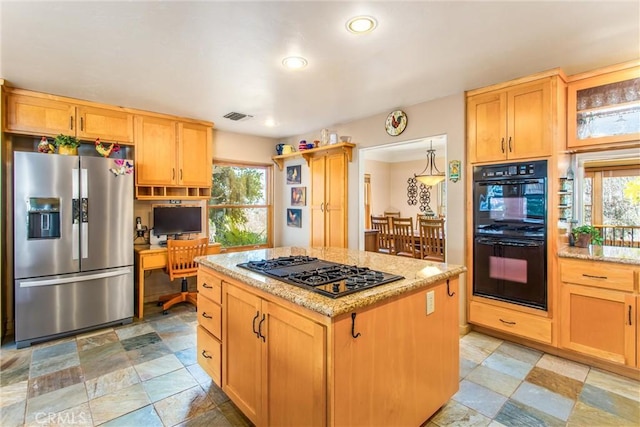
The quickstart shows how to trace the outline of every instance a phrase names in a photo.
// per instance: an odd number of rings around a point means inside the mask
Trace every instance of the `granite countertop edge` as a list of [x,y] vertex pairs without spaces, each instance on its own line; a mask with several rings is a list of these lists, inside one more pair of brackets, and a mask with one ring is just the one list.
[[[410,292],[414,290],[427,287],[458,276],[468,270],[464,266],[415,260],[416,269],[415,274],[404,273],[405,279],[362,291],[335,299],[326,297],[306,289],[263,276],[234,266],[230,268],[218,261],[222,255],[210,255],[195,259],[198,263],[215,271],[257,289],[331,318]],[[379,266],[378,269],[385,271],[384,266]],[[385,257],[396,257],[392,255],[381,255]]]
[[585,248],[566,246],[559,249],[558,256],[562,258],[570,258],[597,261],[635,265],[640,265],[640,248],[607,246],[592,246]]

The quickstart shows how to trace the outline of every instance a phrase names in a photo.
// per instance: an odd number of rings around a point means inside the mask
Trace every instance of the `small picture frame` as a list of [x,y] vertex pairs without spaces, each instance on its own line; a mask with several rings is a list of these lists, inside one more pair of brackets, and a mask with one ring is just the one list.
[[301,182],[301,165],[298,165],[294,166],[287,166],[287,171],[286,176],[287,184],[300,184]]
[[294,206],[306,206],[306,187],[292,187],[291,190],[291,205]]
[[287,209],[287,226],[292,227],[300,228],[302,227],[301,220],[302,210],[300,209]]

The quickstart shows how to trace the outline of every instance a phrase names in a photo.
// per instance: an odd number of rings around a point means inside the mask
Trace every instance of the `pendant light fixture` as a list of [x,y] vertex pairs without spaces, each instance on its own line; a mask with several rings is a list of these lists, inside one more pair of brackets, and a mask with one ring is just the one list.
[[446,177],[444,172],[440,172],[436,166],[435,161],[435,151],[432,147],[432,141],[430,141],[430,148],[427,152],[427,158],[428,162],[424,170],[419,174],[414,174],[414,178],[419,182],[427,186],[432,186],[440,182],[444,181]]

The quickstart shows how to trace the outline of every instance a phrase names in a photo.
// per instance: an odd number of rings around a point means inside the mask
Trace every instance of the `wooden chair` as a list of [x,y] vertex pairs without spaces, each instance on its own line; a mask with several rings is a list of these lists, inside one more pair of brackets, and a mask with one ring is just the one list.
[[405,218],[396,218],[392,217],[391,220],[394,239],[395,250],[395,254],[401,256],[415,258],[417,254],[415,240],[413,225],[413,218],[409,217]]
[[444,262],[445,258],[445,244],[444,223],[444,219],[439,219],[421,218],[418,223],[420,234],[420,238],[419,257],[426,260],[430,260]]
[[400,212],[398,211],[385,211],[384,214],[384,216],[390,219],[391,218],[399,218],[400,216]]
[[390,231],[390,227],[388,218],[384,216],[379,217],[371,216],[371,224],[372,228],[378,231],[377,235],[378,241],[378,252],[382,253],[391,254],[394,252],[393,241],[392,236]]
[[168,295],[161,296],[158,301],[158,305],[162,305],[163,309],[163,314],[167,314],[167,310],[174,305],[183,302],[188,302],[197,306],[197,292],[188,292],[187,281],[187,277],[197,276],[198,263],[194,262],[194,258],[204,255],[208,244],[208,238],[204,237],[192,240],[167,240],[167,273],[171,281],[177,278],[182,278],[181,287],[181,292]]

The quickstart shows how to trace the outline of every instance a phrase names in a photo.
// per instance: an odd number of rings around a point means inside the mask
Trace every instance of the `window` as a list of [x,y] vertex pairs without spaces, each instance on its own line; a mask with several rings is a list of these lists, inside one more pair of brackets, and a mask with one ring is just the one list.
[[640,170],[637,165],[629,166],[610,166],[585,163],[585,172],[583,200],[584,223],[594,225],[640,225]]
[[211,197],[208,203],[209,233],[211,239],[221,243],[222,247],[235,250],[250,249],[257,247],[270,247],[272,240],[272,185],[271,181],[272,167],[267,165],[255,165],[214,161],[213,170]]

